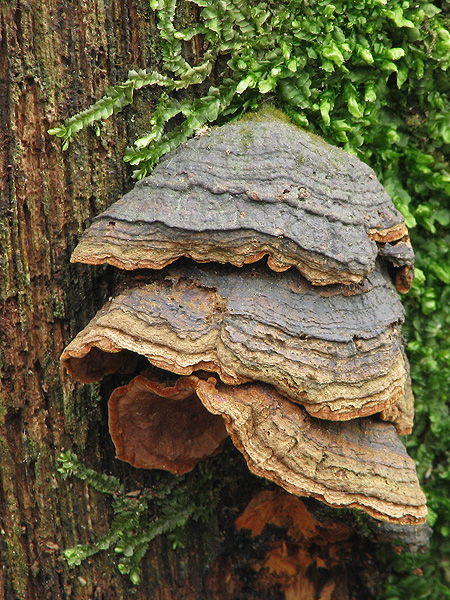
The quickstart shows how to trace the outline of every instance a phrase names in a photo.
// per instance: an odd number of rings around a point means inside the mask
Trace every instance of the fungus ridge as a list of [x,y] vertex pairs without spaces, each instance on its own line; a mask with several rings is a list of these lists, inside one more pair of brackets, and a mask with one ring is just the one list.
[[301,406],[294,405],[270,386],[251,383],[231,388],[222,384],[216,384],[211,380],[198,382],[197,393],[208,410],[224,417],[227,429],[235,445],[244,455],[251,471],[274,482],[293,494],[312,496],[334,507],[352,507],[362,509],[378,519],[405,524],[423,523],[427,514],[425,497],[420,488],[413,460],[408,456],[392,425],[368,418],[342,423],[328,423],[309,416]]
[[[124,349],[145,356],[154,365],[181,375],[189,375],[199,368],[217,373],[225,383],[236,385],[253,379],[272,384],[282,393],[295,401],[303,403],[308,411],[320,417],[335,420],[349,419],[381,411],[401,399],[404,394],[407,375],[399,322],[403,314],[400,302],[392,303],[391,292],[381,271],[373,275],[371,285],[352,296],[312,294],[310,285],[297,274],[297,286],[292,285],[292,273],[279,274],[271,296],[270,279],[266,273],[249,268],[241,270],[217,273],[213,267],[192,267],[188,269],[172,269],[167,275],[149,284],[127,289],[100,311],[86,329],[69,344],[62,356],[70,372],[83,381],[91,381],[91,367],[98,376],[98,369],[88,356],[92,348],[117,353]],[[349,306],[341,312],[350,318],[350,323],[335,322],[336,304]],[[323,325],[331,318],[332,328]],[[369,311],[371,295],[375,306]],[[305,315],[294,320],[289,315]],[[370,332],[370,317],[375,324]]]
[[106,262],[125,269],[146,268],[162,268],[184,255],[200,262],[209,261],[227,262],[240,266],[268,254],[270,267],[278,271],[294,266],[316,285],[359,282],[374,269],[378,252],[394,264],[400,259],[410,275],[401,282],[403,292],[411,284],[414,258],[410,247],[399,246],[395,255],[381,250],[386,243],[408,238],[403,218],[369,167],[356,158],[324,142],[320,138],[278,119],[256,119],[250,122],[229,124],[212,131],[211,135],[191,140],[162,160],[150,177],[138,183],[135,188],[97,217],[74,252],[72,260],[96,264]]

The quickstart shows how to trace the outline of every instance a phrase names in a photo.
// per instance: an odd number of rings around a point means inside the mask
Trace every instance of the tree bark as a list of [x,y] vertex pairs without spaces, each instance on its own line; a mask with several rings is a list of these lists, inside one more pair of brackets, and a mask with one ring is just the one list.
[[[165,536],[156,537],[143,563],[143,581],[135,587],[117,571],[113,553],[101,552],[74,570],[68,568],[62,551],[80,543],[91,543],[107,530],[112,518],[110,497],[96,492],[79,480],[61,478],[57,471],[57,458],[63,450],[73,449],[88,467],[121,477],[129,488],[154,485],[153,473],[142,472],[116,461],[106,424],[106,402],[111,385],[89,386],[74,384],[61,366],[58,359],[65,345],[87,323],[111,292],[115,269],[69,264],[70,255],[80,235],[92,218],[131,188],[130,170],[122,160],[124,149],[134,137],[134,130],[144,130],[154,104],[154,91],[142,92],[136,105],[102,126],[100,137],[91,131],[82,132],[64,154],[58,140],[48,135],[47,130],[102,96],[109,86],[126,78],[127,70],[158,66],[157,32],[154,15],[145,0],[87,0],[83,2],[5,0],[0,15],[0,156],[2,172],[0,206],[1,273],[0,294],[0,370],[2,383],[0,401],[0,599],[91,599],[154,598],[163,599],[300,598],[343,599],[352,597],[371,598],[378,570],[371,566],[363,578],[346,568],[362,550],[360,540],[345,545],[345,553],[331,568],[315,566],[315,576],[289,564],[301,561],[298,539],[295,553],[288,548],[289,526],[278,523],[264,535],[238,531],[234,523],[255,494],[275,488],[250,475],[236,450],[228,449],[226,470],[215,458],[211,464],[211,481],[199,494],[209,497],[222,470],[229,479],[215,515],[205,526],[188,525],[185,548],[175,551]],[[194,60],[199,49],[194,43],[189,53]],[[186,5],[186,15],[196,18],[191,5]]]

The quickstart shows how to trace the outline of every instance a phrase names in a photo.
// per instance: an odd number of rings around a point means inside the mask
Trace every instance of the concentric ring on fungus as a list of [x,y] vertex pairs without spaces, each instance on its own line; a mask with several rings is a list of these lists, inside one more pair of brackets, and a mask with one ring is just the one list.
[[297,496],[311,496],[335,507],[358,508],[379,519],[395,523],[414,524],[423,522],[426,516],[425,497],[420,489],[413,460],[409,458],[392,425],[369,417],[352,421],[331,423],[309,416],[304,408],[291,402],[267,384],[254,383],[232,386],[221,383],[205,374],[200,378],[193,375],[162,383],[151,370],[114,391],[109,402],[111,434],[119,457],[137,467],[163,469],[179,474],[189,471],[201,460],[220,451],[228,430],[234,445],[242,452],[251,472],[274,482]]
[[118,457],[137,467],[165,469],[180,474],[189,471],[201,460],[220,451],[227,432],[253,472],[274,482],[297,496],[311,496],[335,507],[356,507],[383,521],[399,524],[423,524],[426,514],[425,498],[418,483],[415,466],[396,435],[411,432],[414,408],[409,369],[401,333],[404,311],[394,287],[403,294],[412,286],[414,257],[404,220],[370,167],[268,110],[212,130],[210,134],[192,139],[164,158],[151,175],[95,219],[73,253],[72,261],[93,264],[107,263],[125,270],[155,269],[126,278],[122,288],[64,350],[61,359],[75,379],[88,383],[115,372],[134,373],[139,355],[150,361],[149,369],[112,393],[110,401],[110,428]]
[[[268,382],[293,401],[301,403],[311,415],[330,420],[346,420],[382,411],[404,400],[408,378],[401,334],[403,309],[387,273],[379,267],[360,285],[351,291],[338,286],[314,287],[293,270],[274,275],[266,268],[244,267],[240,269],[184,264],[167,269],[147,284],[141,279],[136,286],[126,289],[104,306],[86,328],[65,349],[61,357],[71,374],[82,382],[93,381],[117,368],[117,353],[125,350],[145,356],[152,365],[180,375],[189,375],[200,369],[218,374],[223,382],[233,385],[253,381]],[[114,366],[110,370],[107,353],[113,354]]]
[[261,112],[255,116],[213,129],[209,135],[192,139],[164,158],[149,177],[140,182],[120,200],[96,217],[73,253],[72,261],[93,264],[107,263],[126,270],[142,268],[160,269],[183,256],[202,262],[230,263],[239,266],[268,257],[268,264],[274,271],[283,271],[294,265],[313,285],[352,284],[360,282],[373,271],[378,254],[392,265],[398,291],[407,292],[412,283],[414,256],[402,215],[395,207],[372,169],[358,159],[279,117],[275,111]]

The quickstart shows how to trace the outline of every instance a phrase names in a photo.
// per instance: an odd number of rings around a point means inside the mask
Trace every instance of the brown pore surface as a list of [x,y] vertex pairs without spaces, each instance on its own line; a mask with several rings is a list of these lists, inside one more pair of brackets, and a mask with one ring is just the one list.
[[198,380],[197,393],[208,410],[223,417],[234,444],[243,454],[251,471],[274,482],[293,494],[299,496],[311,496],[333,507],[358,508],[378,519],[403,524],[414,524],[424,522],[427,513],[425,497],[418,482],[414,461],[408,456],[392,425],[370,418],[359,419],[342,423],[330,423],[310,417],[302,407],[294,404],[278,393],[273,387],[261,384],[250,384],[234,387],[216,384],[212,378],[207,381]]
[[119,459],[128,462],[135,467],[149,469],[163,469],[179,475],[191,471],[199,461],[220,451],[224,441],[228,435],[222,418],[206,411],[196,394],[195,389],[198,378],[182,377],[171,383],[158,381],[150,370],[136,377],[127,385],[117,388],[109,399],[109,428]]
[[[191,139],[161,161],[152,174],[96,218],[73,253],[72,261],[93,264],[107,263],[126,270],[141,268],[161,269],[182,256],[201,262],[229,263],[238,266],[254,262],[267,255],[269,266],[276,271],[283,271],[294,265],[313,285],[352,284],[362,281],[375,267],[377,255],[382,254],[384,246],[407,237],[407,229],[401,216],[371,169],[355,157],[324,142],[321,138],[300,129],[273,110],[264,110],[249,118],[213,129],[209,135]],[[388,252],[383,255],[388,262],[402,261],[411,278],[404,273],[396,282],[404,292],[411,283],[414,255],[410,246],[400,245],[393,258]]]
[[[305,406],[309,413],[329,420],[346,420],[379,412],[403,399],[408,368],[402,349],[401,326],[403,309],[387,274],[378,268],[362,284],[351,289],[341,286],[313,287],[295,270],[273,276],[269,269],[246,267],[239,269],[188,264],[178,268],[173,267],[147,284],[141,280],[137,286],[124,291],[106,305],[83,331],[67,346],[61,358],[74,378],[87,382],[98,379],[102,372],[91,351],[116,354],[124,349],[145,356],[153,365],[181,375],[189,375],[200,369],[217,373],[226,384],[240,384],[250,380],[259,380],[273,385],[282,393]],[[113,369],[102,355],[106,375]]]

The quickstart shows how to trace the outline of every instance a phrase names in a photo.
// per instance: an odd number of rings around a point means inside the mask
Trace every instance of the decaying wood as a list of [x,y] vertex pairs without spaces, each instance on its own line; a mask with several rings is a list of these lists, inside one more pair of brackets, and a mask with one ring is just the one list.
[[163,469],[176,474],[182,474],[192,470],[199,461],[220,451],[223,442],[228,435],[222,419],[206,411],[195,392],[197,378],[182,377],[170,382],[158,381],[153,373],[146,372],[134,378],[128,385],[117,388],[109,399],[109,428],[116,450],[118,458],[139,468],[152,469]]
[[[294,265],[314,285],[358,283],[374,269],[377,255],[381,254],[397,268],[400,261],[403,274],[398,283],[404,292],[411,283],[414,260],[403,218],[370,168],[355,157],[298,128],[273,112],[262,112],[251,118],[213,129],[210,135],[194,138],[161,161],[150,177],[137,184],[135,188],[97,217],[84,235],[72,257],[72,261],[93,264],[108,263],[123,269],[150,268],[159,270],[183,255],[200,262],[212,261],[240,266],[268,256],[268,264],[274,271],[283,271]],[[403,241],[394,254],[383,247],[398,240]]]
[[351,290],[337,286],[313,287],[297,271],[291,270],[274,277],[269,269],[246,267],[241,269],[191,265],[170,269],[147,284],[141,279],[137,286],[127,289],[105,305],[90,323],[66,348],[61,357],[71,374],[81,381],[88,382],[99,378],[101,369],[111,372],[104,354],[100,367],[95,359],[98,352],[113,354],[126,350],[145,356],[155,366],[182,375],[189,375],[199,369],[218,373],[223,382],[234,385],[255,379],[272,384],[282,393],[305,406],[310,414],[332,420],[345,420],[382,411],[404,397],[407,370],[402,349],[401,326],[403,309],[387,274],[378,268],[360,285]]
[[392,425],[368,417],[342,423],[332,423],[310,417],[302,407],[294,404],[281,395],[271,386],[260,384],[247,384],[236,386],[215,385],[212,378],[207,381],[199,380],[196,392],[208,410],[223,417],[233,442],[243,454],[251,471],[276,483],[295,495],[314,497],[334,507],[352,507],[361,509],[378,519],[407,524],[424,522],[427,513],[425,497],[418,482],[414,461],[408,456]]

